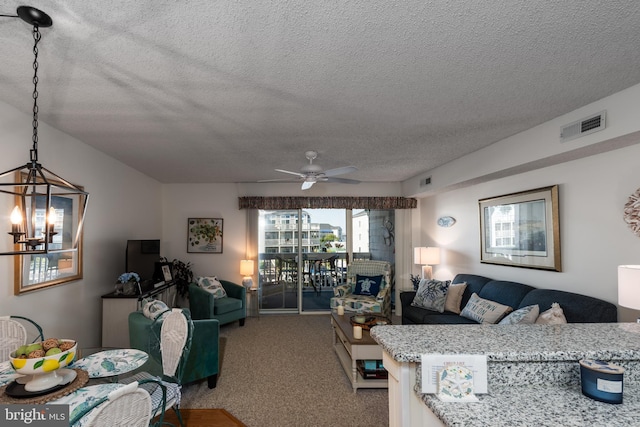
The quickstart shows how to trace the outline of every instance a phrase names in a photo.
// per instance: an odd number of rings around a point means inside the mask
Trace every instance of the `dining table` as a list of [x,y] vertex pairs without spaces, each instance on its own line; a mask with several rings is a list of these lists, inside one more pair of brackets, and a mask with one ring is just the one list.
[[[148,354],[140,350],[134,349],[109,349],[96,352],[73,362],[64,370],[69,371],[75,371],[78,375],[73,375],[73,379],[67,385],[70,392],[66,393],[64,388],[57,387],[48,397],[46,391],[38,393],[32,397],[25,393],[24,401],[31,403],[46,403],[52,405],[69,405],[69,419],[71,420],[88,406],[124,385],[117,382],[120,375],[129,373],[143,366],[149,358]],[[0,387],[3,387],[0,399],[0,403],[20,403],[22,398],[7,396],[4,391],[7,387],[22,376],[14,371],[9,361],[0,363]],[[85,417],[73,424],[73,427],[83,427]]]

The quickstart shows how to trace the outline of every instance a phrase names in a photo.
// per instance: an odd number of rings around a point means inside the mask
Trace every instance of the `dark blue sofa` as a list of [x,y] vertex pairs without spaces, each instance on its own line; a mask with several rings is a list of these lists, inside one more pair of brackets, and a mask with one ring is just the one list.
[[[617,307],[613,304],[596,298],[569,292],[545,289],[538,289],[528,285],[509,281],[500,281],[481,276],[469,274],[457,274],[452,281],[452,284],[466,282],[467,286],[464,292],[461,304],[461,309],[465,306],[473,293],[477,293],[479,297],[497,302],[512,307],[514,310],[531,305],[538,304],[541,312],[548,310],[553,302],[557,302],[563,310],[568,323],[594,323],[617,322]],[[473,320],[462,317],[458,314],[446,311],[442,313],[412,306],[415,292],[402,292],[400,296],[402,308],[402,324],[478,324]]]

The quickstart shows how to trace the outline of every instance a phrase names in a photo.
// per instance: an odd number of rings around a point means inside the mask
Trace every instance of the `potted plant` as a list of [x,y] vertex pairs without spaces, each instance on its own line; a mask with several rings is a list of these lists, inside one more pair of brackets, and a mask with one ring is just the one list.
[[[178,259],[174,259],[174,260],[170,262],[172,271],[172,278],[176,284],[176,288],[178,293],[181,297],[185,297],[188,295],[188,291],[189,285],[193,280],[194,275],[193,274],[191,261],[186,263]],[[161,257],[160,261],[165,263],[169,262],[166,257]]]

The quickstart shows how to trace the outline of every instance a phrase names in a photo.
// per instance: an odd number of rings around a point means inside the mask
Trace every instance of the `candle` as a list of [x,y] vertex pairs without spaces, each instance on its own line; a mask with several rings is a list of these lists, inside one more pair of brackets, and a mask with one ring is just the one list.
[[360,326],[355,325],[354,327],[353,325],[353,331],[354,339],[362,339],[362,327]]
[[344,315],[344,306],[341,305],[337,307],[337,314],[341,316]]

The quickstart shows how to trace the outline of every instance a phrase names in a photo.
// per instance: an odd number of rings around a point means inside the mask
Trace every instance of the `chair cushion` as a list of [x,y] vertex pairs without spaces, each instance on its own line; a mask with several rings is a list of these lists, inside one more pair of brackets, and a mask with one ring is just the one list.
[[[151,382],[147,382],[138,386],[146,391],[151,395],[153,416],[154,417],[160,414],[162,409],[162,388],[155,383]],[[181,385],[173,382],[161,380],[161,383],[166,387],[166,406],[165,410],[179,404],[181,399]],[[119,380],[122,384],[128,384],[138,380],[138,382],[149,379],[155,379],[160,380],[160,378],[143,371],[126,377]]]
[[144,316],[151,320],[156,320],[159,316],[163,316],[171,311],[164,301],[156,300],[146,300],[143,304],[142,311]]
[[234,298],[226,297],[215,299],[214,312],[215,315],[219,315],[242,309],[242,301],[238,299]]
[[356,275],[356,285],[353,294],[358,295],[372,296],[376,296],[380,289],[383,277],[382,275],[372,276],[360,275]]
[[197,282],[200,287],[213,295],[214,299],[218,299],[226,297],[227,295],[226,291],[223,286],[217,278],[218,277],[212,276],[214,277],[198,277]]

